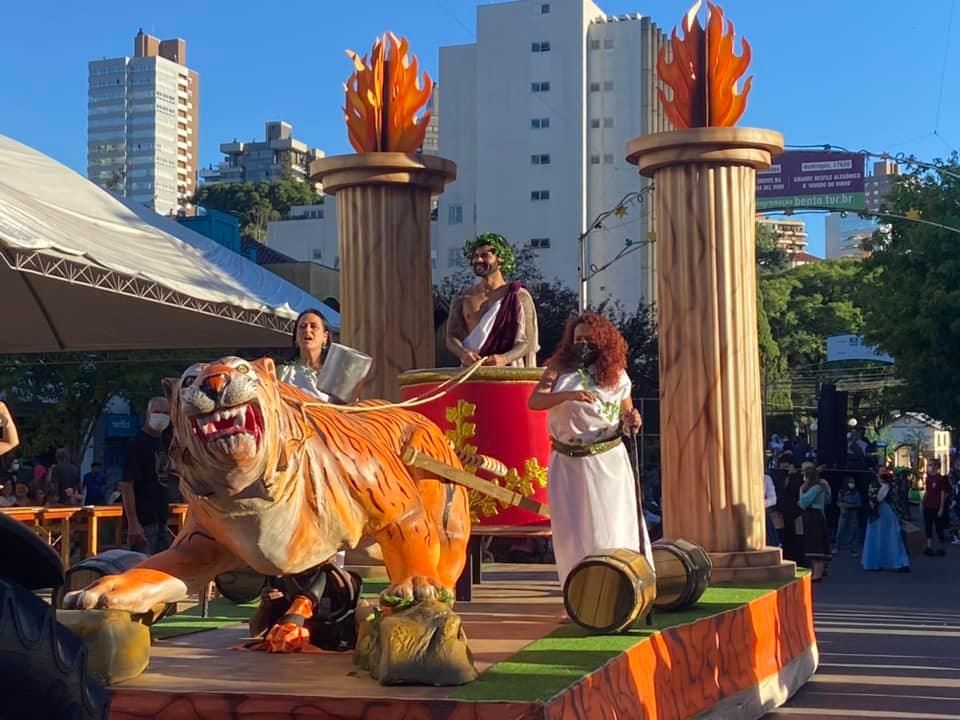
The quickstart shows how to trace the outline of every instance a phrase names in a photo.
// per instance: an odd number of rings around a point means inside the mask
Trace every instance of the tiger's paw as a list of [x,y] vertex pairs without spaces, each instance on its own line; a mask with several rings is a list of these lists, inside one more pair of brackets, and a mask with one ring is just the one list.
[[306,628],[297,624],[288,622],[275,624],[270,630],[258,649],[273,653],[289,653],[304,652],[310,645],[310,634]]
[[185,586],[179,581],[164,573],[157,571],[135,569],[122,574],[105,576],[83,589],[65,594],[63,602],[64,609],[105,609],[124,610],[134,614],[147,613],[157,604],[177,600],[179,595],[185,594]]
[[422,576],[413,576],[392,585],[382,592],[380,596],[381,605],[398,608],[408,607],[427,599],[434,599],[453,605],[454,594],[437,580]]

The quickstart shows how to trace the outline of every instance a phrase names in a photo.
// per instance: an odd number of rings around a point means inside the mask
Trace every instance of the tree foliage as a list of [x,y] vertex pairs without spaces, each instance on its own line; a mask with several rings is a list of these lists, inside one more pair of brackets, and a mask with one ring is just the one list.
[[0,387],[4,388],[6,401],[21,425],[29,417],[30,432],[21,432],[22,453],[29,457],[43,454],[56,447],[67,447],[75,460],[91,438],[97,420],[111,398],[117,396],[128,399],[134,412],[141,412],[151,396],[163,394],[160,380],[166,376],[178,376],[186,366],[200,358],[211,357],[210,353],[178,357],[168,356],[165,360],[157,353],[67,353],[36,355],[0,355]]
[[278,182],[238,183],[218,183],[200,186],[193,201],[203,207],[233,214],[240,219],[241,234],[246,238],[260,242],[265,242],[268,221],[288,218],[292,206],[323,203],[323,199],[316,192],[312,183],[299,181],[292,178],[286,178]]
[[[864,281],[856,297],[863,309],[866,327],[865,339],[896,358],[897,375],[904,381],[898,392],[901,409],[922,411],[954,426],[960,425],[960,374],[957,370],[960,353],[960,235],[955,231],[906,220],[891,219],[889,233],[877,233],[867,246],[872,255],[863,263]],[[960,180],[951,174],[960,174],[960,163],[955,153],[948,160],[935,162],[939,170],[914,172],[906,175],[895,185],[887,199],[887,208],[892,214],[918,218],[953,228],[960,228]]]

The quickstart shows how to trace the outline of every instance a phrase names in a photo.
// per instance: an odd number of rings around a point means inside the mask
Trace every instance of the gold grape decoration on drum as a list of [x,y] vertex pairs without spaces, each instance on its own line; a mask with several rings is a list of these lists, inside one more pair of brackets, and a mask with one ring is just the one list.
[[[469,441],[476,436],[477,428],[476,423],[472,421],[476,411],[476,405],[461,399],[456,404],[445,409],[445,420],[453,426],[444,433],[456,451],[467,471],[474,473],[481,469],[488,469],[482,466],[484,457],[478,453],[478,447]],[[542,466],[534,456],[525,461],[522,475],[516,468],[504,469],[505,472],[496,473],[501,484],[508,489],[527,497],[533,496],[537,488],[547,487],[547,469]],[[483,517],[491,517],[497,514],[507,506],[493,498],[473,490],[469,490],[469,498],[472,522],[477,522]]]

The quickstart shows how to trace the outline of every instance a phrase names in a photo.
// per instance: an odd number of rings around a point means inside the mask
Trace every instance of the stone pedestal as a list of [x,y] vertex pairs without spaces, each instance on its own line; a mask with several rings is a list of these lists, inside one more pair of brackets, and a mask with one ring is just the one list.
[[770,166],[772,156],[782,152],[783,136],[773,131],[744,128],[697,128],[643,136],[627,144],[627,161],[637,165],[641,174],[654,178],[660,369],[662,489],[664,537],[687,539],[703,546],[713,557],[715,582],[772,579],[792,572],[791,564],[781,563],[779,550],[766,550],[763,493],[763,440],[757,321],[757,292],[755,246],[755,173]]
[[364,388],[364,397],[399,400],[399,389],[395,378],[402,371],[435,365],[435,346],[430,248],[431,196],[440,194],[446,184],[456,177],[455,163],[438,157],[388,152],[375,152],[318,159],[311,164],[312,179],[323,183],[325,193],[336,196],[340,266],[341,342],[373,356],[373,365]]

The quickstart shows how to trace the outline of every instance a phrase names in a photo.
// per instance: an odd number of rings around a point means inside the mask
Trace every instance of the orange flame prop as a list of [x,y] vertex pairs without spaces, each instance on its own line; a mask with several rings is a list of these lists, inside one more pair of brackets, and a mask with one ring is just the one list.
[[741,56],[734,54],[734,24],[728,20],[725,35],[723,9],[708,1],[709,15],[706,32],[701,26],[697,16],[702,3],[698,0],[685,17],[683,25],[684,37],[680,40],[675,26],[669,45],[672,51],[672,62],[667,61],[667,45],[662,46],[658,55],[657,67],[658,77],[673,90],[673,98],[668,100],[663,88],[658,88],[658,95],[668,117],[676,128],[715,126],[722,127],[733,126],[743,114],[752,82],[752,76],[745,81],[742,91],[738,89],[738,81],[744,75],[751,59],[751,48],[745,38],[741,38]]
[[414,56],[408,56],[408,40],[387,32],[375,41],[372,47],[369,62],[367,56],[360,57],[356,52],[348,49],[347,54],[354,63],[355,71],[348,79],[344,87],[346,96],[344,111],[350,142],[358,153],[382,151],[417,152],[422,146],[431,112],[427,110],[419,120],[415,117],[431,98],[434,84],[428,73],[424,70],[422,86],[418,81],[418,59]]

